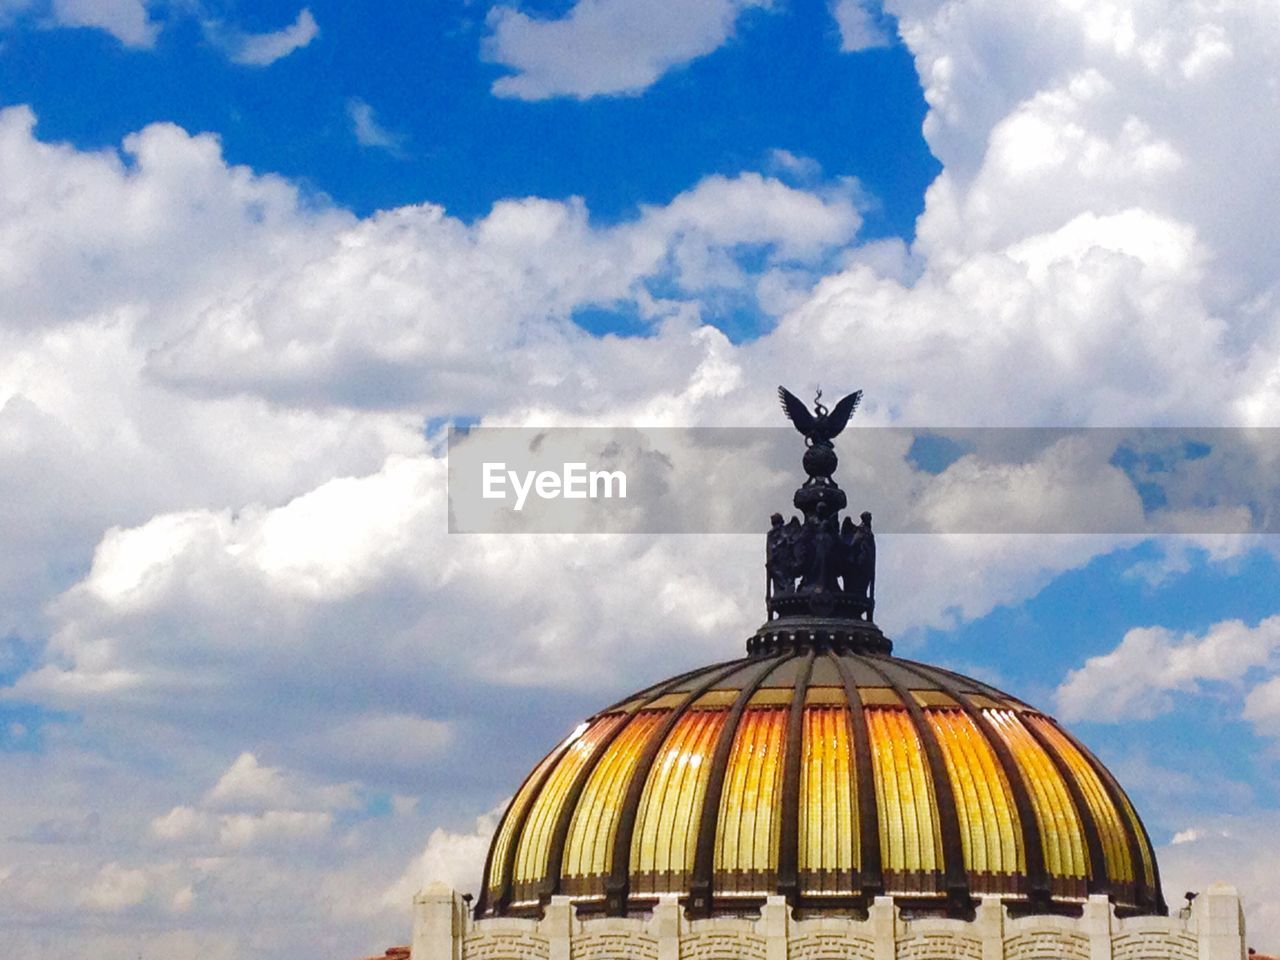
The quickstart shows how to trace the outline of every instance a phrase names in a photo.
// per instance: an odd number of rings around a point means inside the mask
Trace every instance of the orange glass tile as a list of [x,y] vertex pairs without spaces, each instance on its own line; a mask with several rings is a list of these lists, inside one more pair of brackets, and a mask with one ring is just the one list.
[[806,893],[850,892],[853,871],[858,869],[858,839],[853,807],[856,790],[848,708],[810,707],[804,713],[803,751],[800,780],[798,865]]
[[766,886],[777,865],[779,842],[780,795],[786,732],[789,710],[780,708],[749,708],[743,712],[729,757],[717,824],[715,855],[716,892],[742,894],[768,892]]
[[941,838],[935,801],[922,747],[906,709],[871,708],[866,710],[875,772],[882,864],[890,883],[901,883],[903,874],[920,872],[931,873],[942,869]]
[[[602,878],[610,870],[617,823],[634,770],[647,741],[670,713],[665,710],[648,710],[635,715],[607,749],[588,779],[576,807],[566,840],[562,871],[564,877],[587,878]],[[603,884],[596,893],[603,895]]]
[[943,752],[956,803],[966,870],[971,873],[1015,875],[1025,872],[1025,856],[1019,845],[1020,826],[1010,785],[994,751],[970,716],[960,710],[929,709],[925,712]]
[[1134,868],[1128,845],[1128,835],[1123,815],[1115,806],[1093,766],[1072,741],[1048,718],[1041,716],[1031,716],[1027,719],[1047,738],[1057,752],[1067,763],[1080,786],[1100,833],[1109,876],[1114,879],[1131,882],[1135,879]]
[[1012,710],[985,710],[986,715],[1009,747],[1030,794],[1037,821],[1047,869],[1050,875],[1069,878],[1086,877],[1089,871],[1088,857],[1084,842],[1082,824],[1064,782],[1049,757]]
[[660,750],[648,775],[640,801],[632,841],[630,868],[635,893],[682,892],[692,870],[697,840],[698,823],[715,743],[729,711],[700,710],[685,714],[677,721]]
[[516,826],[538,787],[546,770],[556,762],[564,751],[584,734],[588,728],[584,723],[540,761],[538,765],[525,781],[505,813],[494,841],[486,883],[492,897],[499,895],[503,868],[513,837]]
[[[601,742],[629,718],[623,714],[612,714],[596,720],[564,753],[547,780],[546,785],[534,800],[518,843],[513,878],[515,885],[534,883],[543,880],[547,867],[549,850],[558,818],[574,780]],[[523,901],[529,897],[521,897],[517,890],[517,901]]]

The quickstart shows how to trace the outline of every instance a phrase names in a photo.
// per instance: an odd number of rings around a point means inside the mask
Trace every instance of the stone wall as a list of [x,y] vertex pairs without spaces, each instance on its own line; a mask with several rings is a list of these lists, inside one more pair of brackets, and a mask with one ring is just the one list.
[[1105,896],[1090,897],[1080,918],[1049,916],[1010,918],[997,898],[984,898],[972,922],[936,918],[904,919],[889,897],[877,898],[865,921],[831,918],[794,920],[782,897],[770,897],[758,919],[724,917],[689,921],[673,898],[663,898],[648,917],[577,919],[568,897],[554,897],[541,920],[501,918],[472,921],[458,892],[433,884],[415,898],[412,960],[1246,960],[1243,917],[1236,890],[1222,886],[1209,887],[1182,916],[1117,918]]

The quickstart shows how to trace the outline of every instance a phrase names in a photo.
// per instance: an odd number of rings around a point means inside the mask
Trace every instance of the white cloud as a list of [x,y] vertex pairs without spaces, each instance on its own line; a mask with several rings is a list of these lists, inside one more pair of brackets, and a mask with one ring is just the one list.
[[478,893],[490,841],[508,801],[504,801],[489,812],[477,817],[473,831],[458,832],[437,828],[431,832],[422,853],[408,866],[400,878],[385,891],[382,899],[390,908],[410,901],[416,893],[432,883],[441,883],[460,891]]
[[253,753],[243,752],[195,805],[181,804],[150,820],[150,834],[163,842],[238,850],[251,847],[295,845],[330,837],[335,826],[335,812],[354,809],[361,803],[356,783],[310,784],[296,774],[260,764]]
[[[926,132],[945,170],[929,192],[916,244],[857,245],[857,189],[807,171],[802,190],[753,173],[709,178],[619,224],[597,225],[581,202],[514,197],[469,223],[428,202],[362,219],[305,195],[287,181],[225,164],[215,139],[156,124],[126,139],[121,152],[39,142],[29,110],[0,112],[0,409],[1,635],[35,638],[22,653],[35,664],[6,695],[73,712],[77,723],[47,722],[45,755],[1,754],[0,798],[18,836],[101,813],[98,831],[46,830],[47,844],[0,840],[5,902],[32,919],[10,952],[48,953],[39,932],[64,929],[67,892],[150,923],[149,952],[237,959],[303,949],[355,956],[390,923],[381,895],[403,867],[404,839],[442,829],[424,873],[471,877],[485,831],[444,830],[455,809],[483,809],[512,788],[554,728],[597,706],[602,686],[621,692],[653,678],[654,666],[721,658],[758,622],[758,546],[735,538],[450,538],[445,532],[443,463],[421,432],[423,416],[481,415],[488,422],[776,423],[772,384],[803,386],[840,370],[868,392],[863,422],[939,424],[1273,423],[1280,414],[1280,321],[1276,246],[1275,23],[1263,6],[1155,2],[1125,11],[1103,1],[1053,6],[1034,21],[1015,0],[890,2],[931,103]],[[618,6],[601,2],[547,23],[496,12],[492,51],[513,68],[505,93],[529,97],[635,90],[731,37],[739,5],[698,4],[684,18],[647,13],[653,40],[616,55]],[[948,625],[1024,599],[1054,577],[1116,547],[1116,538],[940,538],[883,550],[884,626]],[[1111,655],[1121,671],[1082,667],[1101,687],[1068,680],[1070,710],[1145,712],[1181,690],[1243,689],[1246,714],[1264,733],[1275,728],[1270,646],[1261,629],[1222,625],[1188,638],[1151,628],[1128,636]],[[1099,506],[1059,480],[1075,461],[1059,449],[1023,470],[980,470],[982,482],[1064,510],[1133,508],[1115,495]],[[1266,896],[1272,826],[1263,817],[1241,828],[1251,842],[1185,866],[1189,884],[1211,879],[1215,861]],[[765,304],[778,323],[757,341],[736,345],[702,321],[735,303]],[[648,336],[591,338],[570,321],[585,306],[634,310]],[[111,959],[137,955],[133,931],[67,947]],[[245,752],[238,803],[215,806],[205,797]],[[937,495],[937,522],[968,522],[983,505]],[[1219,828],[1200,814],[1177,821],[1206,832],[1169,850],[1203,850]],[[521,729],[512,731],[496,684],[520,684]],[[395,796],[393,827],[349,803]],[[1118,478],[1103,471],[1088,479],[1107,492]],[[1182,854],[1162,851],[1168,877]],[[475,765],[477,741],[495,754]]]
[[125,868],[115,863],[105,865],[100,871],[94,883],[85,893],[83,903],[90,908],[107,912],[113,912],[139,905],[146,899],[150,885],[146,872],[142,870]]
[[261,766],[253,754],[246,752],[239,756],[217,782],[207,796],[207,802],[216,806],[226,805],[277,806],[290,802],[291,797],[280,769]]
[[1202,893],[1213,883],[1228,883],[1241,893],[1245,915],[1247,946],[1265,954],[1274,953],[1276,943],[1280,941],[1280,876],[1274,868],[1274,850],[1269,841],[1280,829],[1280,821],[1273,811],[1240,816],[1213,816],[1196,827],[1181,831],[1173,842],[1156,850],[1166,899],[1172,910],[1184,904],[1184,893],[1190,891]]
[[831,11],[839,29],[841,40],[840,49],[845,52],[854,52],[891,45],[894,39],[883,26],[878,22],[875,9],[872,5],[872,0],[834,0],[831,6]]
[[261,814],[232,814],[221,818],[219,837],[221,843],[227,846],[242,847],[252,844],[309,840],[328,835],[333,825],[332,813],[320,811],[269,810]]
[[278,30],[261,33],[250,33],[217,21],[204,21],[203,26],[206,37],[234,63],[247,66],[265,67],[309,45],[320,33],[319,27],[309,8],[303,7],[292,23]]
[[[325,256],[279,257],[269,268],[271,280],[227,291],[200,310],[188,330],[148,356],[148,373],[177,387],[222,393],[250,390],[293,402],[338,388],[345,403],[399,404],[409,399],[427,414],[484,408],[506,395],[517,370],[502,367],[512,361],[534,389],[569,396],[579,385],[596,397],[609,369],[633,368],[636,352],[669,354],[667,362],[687,367],[694,346],[714,335],[695,324],[701,300],[751,296],[756,267],[743,266],[745,254],[764,254],[764,270],[788,265],[813,273],[825,254],[852,238],[860,224],[851,184],[837,183],[819,192],[799,190],[752,172],[733,177],[710,176],[663,207],[645,207],[636,220],[596,229],[581,201],[501,201],[483,218],[467,226],[429,205],[388,211],[332,235]],[[567,320],[576,308],[631,302],[661,335],[649,345],[588,340]],[[661,300],[650,293],[650,284],[675,287]],[[645,376],[628,377],[638,392],[645,390]],[[591,363],[567,362],[579,355]]]
[[492,90],[496,95],[534,101],[563,95],[583,99],[599,95],[640,94],[670,70],[713,52],[733,36],[735,24],[745,9],[768,5],[766,0],[579,0],[559,19],[534,18],[511,6],[494,6],[487,17],[490,34],[484,45],[485,57],[510,69],[512,74],[495,80]]
[[346,106],[347,113],[352,125],[353,134],[360,145],[385,150],[395,156],[403,156],[403,147],[404,137],[387,130],[376,120],[373,108],[366,102],[358,98],[348,98]]
[[[1160,626],[1129,629],[1118,647],[1108,654],[1089,658],[1083,666],[1071,672],[1057,691],[1058,707],[1065,719],[1117,720],[1127,718],[1152,718],[1173,708],[1173,692],[1202,692],[1215,683],[1242,684],[1254,669],[1275,669],[1280,648],[1280,616],[1272,616],[1251,627],[1238,620],[1218,622],[1202,635],[1176,635]],[[1246,700],[1245,716],[1261,725],[1280,715],[1271,709],[1271,690],[1277,688],[1274,681],[1255,687]]]
[[212,834],[216,827],[216,819],[208,813],[185,805],[180,805],[173,808],[167,813],[151,820],[151,831],[158,838],[165,841],[183,841],[198,838],[204,838]]
[[112,35],[127,47],[149,48],[153,46],[160,29],[159,25],[150,19],[147,4],[144,0],[53,0],[52,10],[55,21],[62,26],[73,27],[88,27],[101,29]]

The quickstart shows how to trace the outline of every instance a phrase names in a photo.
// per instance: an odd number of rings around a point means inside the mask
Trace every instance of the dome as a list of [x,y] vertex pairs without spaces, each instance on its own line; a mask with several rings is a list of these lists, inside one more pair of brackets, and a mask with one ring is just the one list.
[[918,908],[965,913],[970,897],[992,893],[1038,913],[1071,907],[1093,893],[1108,893],[1122,913],[1164,913],[1156,864],[1147,832],[1117,780],[1086,748],[1049,716],[978,680],[885,654],[815,647],[773,650],[695,671],[653,686],[589,718],[535,767],[506,810],[491,845],[478,909],[481,915],[536,913],[552,894],[568,894],[577,904],[625,914],[662,894],[679,894],[694,915],[742,910],[780,892],[800,907],[859,909],[881,892]]
[[1091,894],[1107,895],[1120,915],[1166,913],[1151,842],[1132,804],[1110,772],[1054,718],[978,680],[898,657],[874,621],[876,543],[869,514],[838,520],[848,500],[832,477],[838,462],[832,442],[856,409],[861,392],[810,414],[790,392],[778,388],[787,415],[806,438],[805,481],[792,498],[803,519],[774,514],[766,540],[766,621],[747,642],[747,656],[687,673],[654,685],[590,717],[538,764],[515,793],[491,842],[476,912],[478,917],[537,915],[554,895],[568,896],[579,908],[618,916],[652,907],[659,895],[676,895],[692,917],[754,910],[770,895],[782,895],[797,911],[862,914],[877,896],[886,895],[914,910],[972,917],[977,896],[994,896],[1027,913],[1075,912]]

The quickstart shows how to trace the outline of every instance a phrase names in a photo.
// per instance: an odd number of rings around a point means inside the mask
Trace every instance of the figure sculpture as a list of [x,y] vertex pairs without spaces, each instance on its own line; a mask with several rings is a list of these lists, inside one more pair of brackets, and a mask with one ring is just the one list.
[[846,517],[841,524],[839,514],[848,500],[832,477],[838,461],[832,440],[843,431],[860,402],[861,390],[848,394],[831,411],[821,404],[820,389],[811,414],[791,392],[780,386],[777,392],[786,415],[807,440],[804,459],[807,481],[795,492],[794,503],[802,512],[803,520],[794,516],[786,523],[780,513],[772,514],[766,544],[767,602],[771,617],[784,615],[835,616],[870,620],[874,604],[875,546],[870,512],[862,512],[860,525]]

